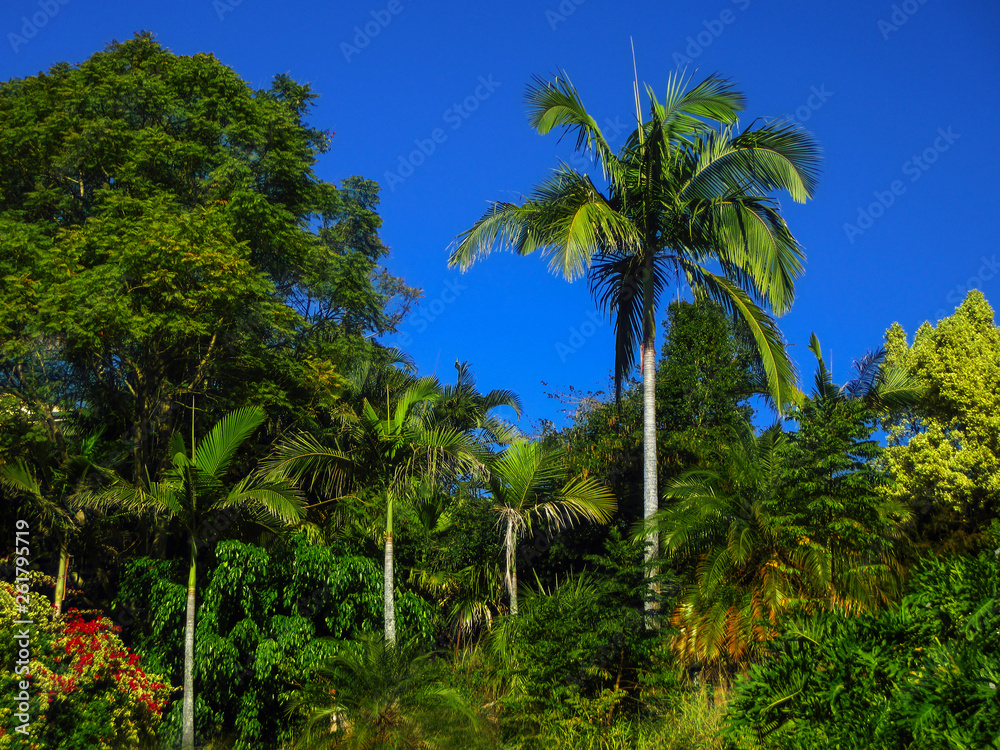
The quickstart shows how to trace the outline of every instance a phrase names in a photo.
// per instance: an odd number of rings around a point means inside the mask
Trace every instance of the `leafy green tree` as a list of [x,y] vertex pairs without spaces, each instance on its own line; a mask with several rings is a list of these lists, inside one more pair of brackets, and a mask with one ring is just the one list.
[[397,505],[408,501],[417,489],[421,477],[436,481],[445,477],[453,478],[482,466],[488,452],[461,430],[429,424],[426,418],[440,396],[440,387],[435,379],[423,379],[393,398],[393,403],[386,403],[383,417],[366,398],[359,413],[342,414],[343,429],[342,442],[328,445],[309,433],[302,433],[282,440],[267,466],[270,472],[288,476],[297,481],[321,482],[330,495],[350,487],[351,495],[342,494],[337,500],[349,498],[375,507],[384,524],[384,579],[385,639],[395,644],[394,514]]
[[149,512],[162,515],[179,523],[189,544],[189,557],[185,643],[182,744],[185,749],[194,747],[194,689],[195,625],[198,551],[209,541],[200,538],[215,515],[221,512],[236,513],[243,509],[252,510],[262,522],[269,516],[285,523],[297,522],[303,513],[301,500],[291,486],[279,478],[261,478],[251,475],[232,484],[226,479],[235,454],[263,422],[266,416],[259,409],[245,408],[228,414],[214,426],[202,440],[188,448],[178,432],[171,441],[170,467],[158,481],[147,486],[120,484],[101,493],[92,501],[120,507],[137,514]]
[[[598,305],[612,314],[616,333],[616,380],[618,387],[632,368],[637,347],[641,353],[643,386],[643,463],[644,517],[649,518],[657,509],[655,386],[655,320],[657,304],[672,281],[684,279],[697,296],[714,298],[746,325],[756,345],[774,403],[780,411],[789,399],[794,376],[779,330],[760,304],[780,314],[790,309],[794,278],[801,269],[802,254],[769,192],[786,189],[796,202],[804,202],[814,191],[819,157],[815,142],[796,126],[778,122],[736,132],[737,113],[744,108],[744,98],[728,81],[712,76],[687,91],[681,76],[670,76],[662,105],[648,86],[649,118],[643,121],[636,85],[637,128],[616,155],[568,79],[561,76],[550,82],[538,80],[527,91],[530,124],[544,135],[557,127],[576,137],[576,149],[593,154],[607,186],[603,193],[589,176],[563,165],[522,204],[497,203],[457,241],[449,263],[465,268],[501,243],[523,256],[538,250],[551,257],[550,268],[570,279],[587,273]],[[647,560],[656,555],[657,540],[652,534],[647,541]],[[706,264],[716,261],[722,273],[713,273]]]
[[657,415],[663,431],[683,432],[686,438],[713,431],[732,437],[744,434],[754,412],[746,400],[765,386],[752,353],[753,343],[745,340],[746,332],[726,316],[722,306],[706,298],[692,302],[678,301],[669,304],[660,364],[657,373]]
[[753,410],[748,399],[753,394],[766,392],[766,382],[747,330],[729,318],[721,306],[707,299],[692,302],[676,301],[669,306],[656,386],[658,429],[658,486],[662,486],[687,469],[709,466],[720,446],[747,439],[751,435]]
[[917,525],[914,530],[919,547],[960,549],[977,544],[986,525],[1000,514],[1000,332],[994,322],[994,312],[980,291],[972,290],[955,313],[932,326],[927,323],[918,330],[910,346],[901,327],[895,323],[886,333],[887,359],[926,384],[926,396],[907,413],[890,422],[890,445],[886,452],[886,467],[895,480],[889,491],[892,499],[912,504]]
[[214,410],[201,419],[205,429],[225,412],[248,402],[269,406],[273,414],[320,413],[331,408],[344,382],[338,371],[354,351],[372,346],[363,337],[392,331],[414,292],[379,268],[387,251],[378,238],[377,185],[352,177],[337,186],[316,179],[312,169],[332,137],[305,122],[317,94],[281,74],[267,90],[255,91],[211,55],[177,56],[162,48],[148,33],[131,40],[112,44],[79,65],[57,64],[46,74],[0,83],[0,383],[24,408],[42,412],[83,408],[112,435],[122,435],[132,447],[132,481],[153,475],[192,395]]
[[903,525],[910,515],[907,505],[886,496],[887,479],[883,470],[884,449],[873,437],[878,419],[918,402],[923,387],[903,371],[885,364],[883,350],[873,351],[856,363],[856,377],[842,386],[835,385],[823,359],[818,338],[812,334],[810,348],[818,360],[814,390],[789,416],[798,422],[782,461],[783,477],[781,490],[768,503],[769,511],[778,517],[786,543],[811,547],[828,562],[821,568],[829,603],[849,611],[871,609],[899,598],[903,575],[899,557]]
[[[246,750],[281,747],[299,737],[310,710],[287,711],[289,705],[315,688],[318,669],[340,650],[340,644],[380,629],[383,621],[382,568],[380,562],[357,553],[356,544],[330,545],[311,543],[305,534],[297,531],[286,543],[265,547],[229,539],[218,542],[208,565],[200,565],[195,677],[199,689],[196,699],[196,715],[204,741]],[[184,656],[174,647],[184,627],[185,594],[175,562],[141,557],[128,564],[119,589],[119,602],[129,602],[141,612],[131,631],[136,649],[147,655],[158,672],[181,674]],[[434,605],[406,589],[397,602],[399,625],[421,643],[433,643],[438,623]],[[179,704],[166,718],[161,735],[180,726]]]

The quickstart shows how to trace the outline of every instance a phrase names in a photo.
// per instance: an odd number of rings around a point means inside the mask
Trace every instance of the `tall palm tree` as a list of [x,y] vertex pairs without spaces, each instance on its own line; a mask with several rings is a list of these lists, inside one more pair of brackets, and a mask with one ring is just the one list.
[[[648,85],[648,119],[642,119],[637,82],[635,88],[637,127],[616,155],[569,80],[563,74],[548,82],[537,78],[526,92],[530,124],[543,135],[556,128],[576,137],[576,149],[591,154],[601,169],[604,191],[589,177],[563,164],[521,204],[494,203],[484,216],[457,239],[448,263],[465,269],[499,244],[525,256],[537,250],[550,257],[550,268],[570,280],[586,273],[598,305],[613,316],[616,335],[616,390],[620,398],[621,381],[633,367],[637,347],[642,367],[644,406],[644,515],[647,519],[657,510],[655,390],[655,321],[657,305],[672,282],[686,281],[696,296],[716,299],[751,332],[768,379],[770,396],[779,412],[794,391],[794,373],[777,326],[764,308],[780,315],[788,310],[793,300],[793,279],[801,270],[802,253],[769,193],[785,189],[797,203],[812,196],[817,180],[819,149],[811,137],[796,126],[777,122],[737,131],[737,113],[745,107],[744,96],[728,81],[712,75],[689,90],[682,76],[671,75],[662,104]],[[646,562],[657,554],[657,539],[653,533],[646,541]]]
[[303,504],[297,492],[284,479],[251,475],[231,484],[227,483],[227,474],[237,450],[252,435],[265,419],[264,411],[254,408],[243,408],[224,416],[200,442],[188,448],[179,432],[173,435],[170,445],[170,464],[160,480],[145,487],[131,485],[121,482],[96,496],[93,502],[122,507],[136,513],[151,512],[177,522],[183,529],[189,543],[189,570],[188,574],[181,745],[186,750],[194,747],[194,662],[197,562],[198,551],[208,540],[198,538],[213,517],[224,511],[251,510],[258,521],[270,516],[288,524],[299,521],[303,512]]
[[[380,414],[368,400],[364,400],[360,413],[343,416],[344,445],[328,446],[314,436],[304,433],[283,440],[265,466],[267,471],[299,481],[321,482],[326,490],[335,493],[350,485],[356,499],[366,492],[373,494],[384,519],[384,616],[385,638],[389,643],[396,643],[394,585],[393,524],[395,507],[419,490],[421,477],[436,479],[449,475],[453,476],[481,467],[488,452],[468,435],[454,428],[428,424],[426,406],[432,406],[440,397],[440,386],[435,379],[422,379],[396,397],[394,404],[385,403],[385,414]],[[346,494],[337,499],[352,497]]]
[[609,522],[617,506],[613,493],[594,478],[575,477],[565,482],[564,450],[546,448],[541,443],[519,440],[511,444],[491,466],[488,485],[493,497],[494,511],[504,535],[505,581],[508,590],[511,615],[517,615],[518,610],[516,565],[514,557],[519,539],[532,530],[534,521],[544,519],[554,531],[571,526],[583,519],[604,523]]

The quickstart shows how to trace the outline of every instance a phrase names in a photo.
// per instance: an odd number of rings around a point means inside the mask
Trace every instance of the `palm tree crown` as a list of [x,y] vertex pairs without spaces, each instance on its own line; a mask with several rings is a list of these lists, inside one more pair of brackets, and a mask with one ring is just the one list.
[[511,613],[517,615],[517,583],[514,557],[519,538],[532,529],[534,519],[543,519],[554,532],[568,527],[583,519],[607,523],[618,506],[613,494],[595,479],[579,477],[566,481],[562,449],[548,449],[540,443],[520,440],[512,443],[490,467],[489,487],[493,496],[494,510],[504,534],[505,566],[505,581],[508,588]]

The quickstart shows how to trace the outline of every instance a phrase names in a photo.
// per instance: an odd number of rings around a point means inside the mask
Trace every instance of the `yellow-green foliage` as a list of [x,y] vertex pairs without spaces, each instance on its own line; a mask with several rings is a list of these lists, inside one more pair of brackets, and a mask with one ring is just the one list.
[[887,467],[897,481],[889,490],[897,499],[910,501],[919,513],[946,512],[970,530],[976,530],[1000,509],[1000,334],[994,322],[993,310],[979,291],[973,290],[953,315],[940,321],[935,328],[926,323],[917,331],[913,344],[908,346],[902,329],[897,323],[886,332],[887,359],[922,379],[927,385],[926,397],[916,411],[917,422],[899,421],[891,429],[894,444],[886,452]]

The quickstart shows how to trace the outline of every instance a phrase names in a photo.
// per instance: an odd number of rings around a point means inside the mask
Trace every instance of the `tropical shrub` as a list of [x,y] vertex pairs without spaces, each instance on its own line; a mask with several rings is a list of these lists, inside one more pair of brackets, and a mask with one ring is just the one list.
[[[8,583],[0,583],[0,635],[5,643],[13,643],[15,634],[24,627],[14,622],[30,620],[30,721],[27,735],[16,733],[15,704],[10,700],[0,707],[0,748],[58,748],[68,750],[120,750],[153,747],[164,709],[173,690],[162,676],[148,673],[140,665],[140,657],[124,645],[118,634],[122,630],[99,612],[80,612],[71,608],[64,618],[55,621],[50,600],[34,591],[45,583],[42,576],[34,573],[28,613],[17,611],[14,588]],[[0,676],[0,691],[11,697],[18,695],[25,675],[15,673],[12,662],[6,662]]]
[[389,643],[379,634],[368,634],[356,642],[343,644],[343,650],[318,669],[320,681],[299,706],[313,708],[299,745],[322,748],[396,748],[408,750],[457,747],[468,748],[487,747],[486,737],[480,732],[476,715],[458,691],[444,684],[447,675],[443,663],[424,651],[415,641]]
[[[283,546],[271,550],[233,540],[219,542],[215,550],[215,563],[208,572],[198,609],[195,663],[196,721],[203,740],[226,737],[236,750],[277,747],[297,736],[308,714],[303,710],[288,716],[287,707],[302,697],[317,669],[338,651],[338,643],[380,629],[382,618],[382,570],[380,562],[313,545],[300,533]],[[170,563],[140,558],[129,566],[121,586],[120,600],[147,610],[138,638],[159,668],[173,675],[181,675],[185,592]],[[436,608],[410,591],[402,590],[398,596],[400,632],[410,633],[422,644],[431,643],[438,624]],[[160,735],[168,737],[180,729],[180,702],[169,709]]]
[[636,713],[640,688],[638,666],[653,643],[644,633],[641,605],[638,600],[635,608],[623,606],[606,585],[593,576],[581,574],[566,581],[551,593],[525,592],[520,615],[503,618],[492,638],[492,646],[503,665],[501,672],[511,691],[502,701],[505,712],[503,721],[510,730],[525,736],[541,731],[546,721],[577,723],[581,720],[608,727],[620,713]]
[[728,716],[726,734],[733,748],[780,748],[784,750],[902,748],[913,750],[980,748],[1000,748],[1000,556],[988,550],[977,557],[926,560],[913,579],[911,591],[897,611],[868,614],[855,618],[840,612],[825,612],[793,623],[782,636],[770,644],[765,658],[738,681]]

